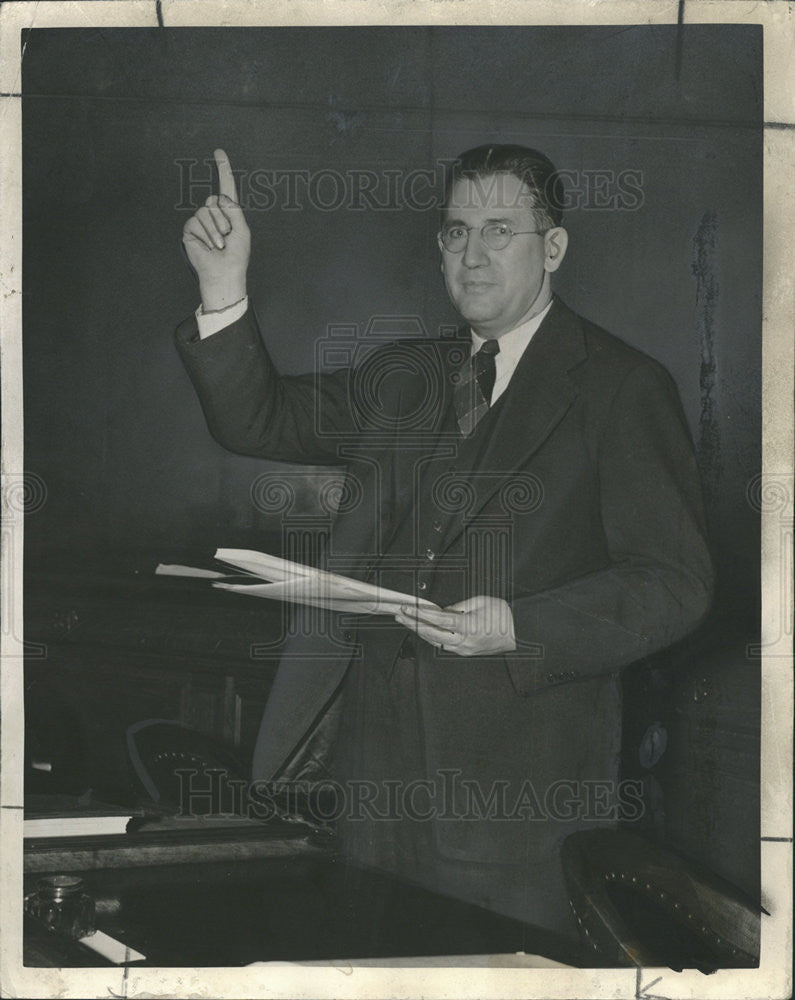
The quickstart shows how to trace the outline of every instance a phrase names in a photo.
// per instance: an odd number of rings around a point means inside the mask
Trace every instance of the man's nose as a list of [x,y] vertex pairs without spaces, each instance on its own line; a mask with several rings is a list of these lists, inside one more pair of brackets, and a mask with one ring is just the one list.
[[483,265],[488,262],[487,248],[483,240],[482,235],[479,229],[474,228],[469,230],[467,237],[467,241],[463,256],[463,262],[464,266],[472,268]]

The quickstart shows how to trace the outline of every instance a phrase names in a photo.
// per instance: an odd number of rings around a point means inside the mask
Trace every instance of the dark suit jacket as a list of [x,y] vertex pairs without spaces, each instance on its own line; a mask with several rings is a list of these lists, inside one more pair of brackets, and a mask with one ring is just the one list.
[[[561,836],[587,821],[583,781],[616,781],[621,728],[617,670],[678,640],[697,624],[709,606],[712,574],[705,538],[700,488],[692,445],[674,384],[661,365],[572,312],[558,298],[522,357],[507,390],[467,442],[460,438],[451,414],[452,381],[469,342],[419,340],[383,346],[356,368],[319,376],[279,377],[268,357],[252,314],[202,342],[192,321],[177,330],[177,344],[216,440],[235,452],[291,462],[345,463],[354,486],[348,508],[338,515],[333,537],[334,569],[426,596],[443,607],[478,592],[506,598],[512,606],[518,649],[508,655],[468,658],[442,653],[419,641],[418,694],[428,774],[450,768],[482,785],[505,781],[514,793],[529,782],[546,815],[540,822],[438,822],[435,831],[438,855],[451,861],[533,866],[555,849]],[[407,632],[394,624],[353,634],[309,635],[294,639],[272,689],[255,757],[255,777],[276,778],[337,691],[355,650],[374,669],[390,670]]]

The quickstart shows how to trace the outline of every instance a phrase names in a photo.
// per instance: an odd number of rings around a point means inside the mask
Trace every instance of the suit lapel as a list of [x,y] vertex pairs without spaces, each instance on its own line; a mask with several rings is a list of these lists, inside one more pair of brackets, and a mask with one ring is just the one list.
[[[468,511],[466,521],[471,520],[494,495],[543,443],[568,410],[578,393],[578,384],[568,373],[587,357],[579,319],[556,297],[550,310],[522,356],[506,391],[471,439],[462,441],[458,460],[451,463],[459,476],[469,479],[475,495],[474,503]],[[446,539],[452,545],[461,530]],[[463,530],[463,522],[457,521],[459,528]]]
[[[462,441],[454,410],[455,377],[470,355],[471,341],[468,331],[460,328],[456,338],[435,342],[434,349],[438,352],[439,364],[435,371],[441,402],[434,425],[420,430],[412,429],[405,431],[399,427],[391,447],[383,453],[384,464],[389,467],[389,496],[385,498],[391,516],[382,522],[380,554],[387,553],[397,533],[402,529],[406,518],[413,517],[419,498],[416,491],[423,488],[416,478],[417,461],[422,461],[425,469],[439,467],[437,463],[453,462]],[[421,400],[417,396],[417,388],[423,389],[423,382],[409,385],[400,402],[400,413],[414,413],[421,407]]]

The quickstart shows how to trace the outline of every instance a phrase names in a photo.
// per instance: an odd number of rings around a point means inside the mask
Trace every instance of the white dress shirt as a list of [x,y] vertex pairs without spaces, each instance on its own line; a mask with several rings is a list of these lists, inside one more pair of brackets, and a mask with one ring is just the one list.
[[199,337],[204,339],[242,318],[248,307],[248,295],[243,299],[221,310],[204,313],[200,304],[195,313],[198,327]]
[[[538,314],[519,326],[498,338],[500,351],[495,358],[495,381],[491,399],[491,406],[505,392],[518,363],[531,340],[551,307],[551,299],[547,306]],[[474,330],[470,330],[473,356],[488,338],[481,338]]]
[[[495,381],[491,401],[492,405],[506,390],[515,369],[530,341],[552,305],[551,299],[549,304],[538,314],[516,328],[502,335],[499,339],[500,350],[495,359]],[[204,314],[200,305],[196,311],[199,336],[203,339],[208,337],[241,318],[248,308],[248,296],[224,309]],[[477,353],[486,339],[479,336],[474,330],[470,330],[473,354]]]

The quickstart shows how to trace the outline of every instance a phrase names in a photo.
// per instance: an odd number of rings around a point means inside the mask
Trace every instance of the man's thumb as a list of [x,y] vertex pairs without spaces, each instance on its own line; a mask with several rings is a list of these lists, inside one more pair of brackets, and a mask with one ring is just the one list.
[[238,202],[227,195],[221,194],[218,198],[218,205],[222,207],[229,212],[242,214],[242,209]]

